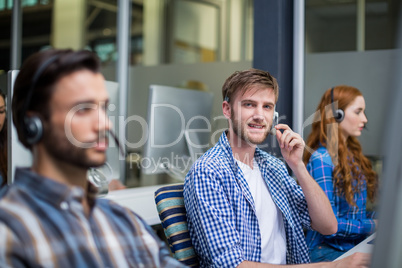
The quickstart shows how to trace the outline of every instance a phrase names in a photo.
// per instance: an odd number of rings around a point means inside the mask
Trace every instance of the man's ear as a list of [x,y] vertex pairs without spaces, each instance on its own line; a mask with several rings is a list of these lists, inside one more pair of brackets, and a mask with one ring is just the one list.
[[223,115],[226,117],[224,118],[230,119],[231,117],[231,106],[227,101],[223,101],[222,105]]

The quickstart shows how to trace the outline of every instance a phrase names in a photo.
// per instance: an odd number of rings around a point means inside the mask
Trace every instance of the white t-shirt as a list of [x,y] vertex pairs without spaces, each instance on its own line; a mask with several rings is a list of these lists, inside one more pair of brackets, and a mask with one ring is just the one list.
[[244,175],[247,182],[255,204],[256,214],[258,220],[261,236],[261,262],[275,264],[286,264],[286,237],[282,213],[273,201],[267,185],[263,179],[257,163],[253,159],[253,170],[247,165],[236,159],[236,160]]

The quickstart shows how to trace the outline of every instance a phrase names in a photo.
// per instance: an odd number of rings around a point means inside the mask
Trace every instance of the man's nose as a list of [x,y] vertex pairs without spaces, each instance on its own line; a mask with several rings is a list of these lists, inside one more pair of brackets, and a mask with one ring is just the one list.
[[106,112],[106,111],[101,108],[99,108],[98,113],[98,120],[97,127],[98,125],[98,130],[104,130],[108,131],[108,130],[112,129],[113,125]]
[[264,118],[264,112],[262,107],[256,107],[256,109],[254,111],[253,118],[256,119],[263,120]]

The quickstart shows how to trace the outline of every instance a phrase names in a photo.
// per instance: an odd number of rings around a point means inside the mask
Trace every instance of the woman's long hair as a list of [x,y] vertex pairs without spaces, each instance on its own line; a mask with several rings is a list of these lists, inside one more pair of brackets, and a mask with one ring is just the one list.
[[[303,158],[304,163],[307,164],[312,154],[318,147],[322,146],[326,147],[335,166],[333,174],[334,188],[338,196],[343,195],[349,204],[355,205],[354,197],[354,193],[359,191],[360,187],[365,179],[367,184],[367,193],[370,201],[374,202],[377,189],[377,173],[372,169],[372,165],[369,159],[363,155],[361,145],[357,138],[349,136],[346,141],[342,138],[341,126],[334,118],[332,103],[336,109],[341,109],[344,111],[357,96],[362,96],[362,93],[356,88],[344,85],[333,87],[333,101],[331,97],[331,89],[327,90],[322,97],[314,117],[314,122],[312,125],[312,130],[306,142],[306,149]],[[353,180],[356,176],[357,183],[353,186]]]
[[[3,182],[0,186],[0,188],[4,186],[7,182],[7,117],[0,132],[0,172],[3,178]],[[3,94],[0,90],[0,97],[3,98],[5,104],[5,98],[6,100],[5,94]]]

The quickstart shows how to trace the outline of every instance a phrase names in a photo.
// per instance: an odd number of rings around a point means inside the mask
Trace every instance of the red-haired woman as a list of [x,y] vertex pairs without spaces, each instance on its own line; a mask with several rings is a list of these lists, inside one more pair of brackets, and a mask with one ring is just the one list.
[[377,222],[374,218],[374,212],[366,211],[367,198],[374,203],[377,186],[377,175],[373,170],[370,160],[363,155],[361,146],[357,138],[361,133],[367,122],[365,114],[365,101],[361,92],[355,87],[341,85],[327,90],[322,97],[317,109],[311,133],[307,139],[304,160],[310,173],[327,195],[329,199],[338,222],[338,230],[334,235],[324,236],[315,231],[307,230],[306,241],[310,251],[311,262],[326,261],[332,261],[359,243],[376,230]]

